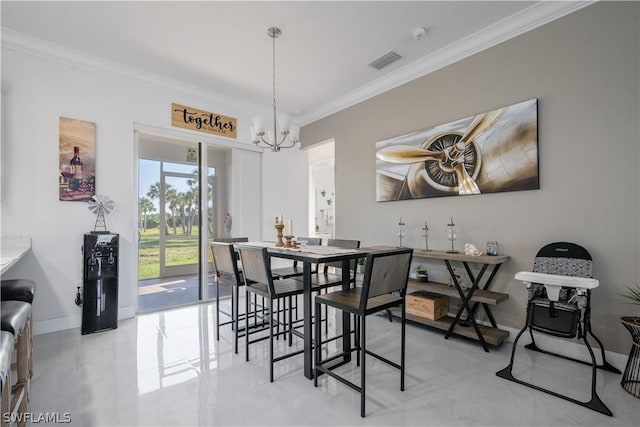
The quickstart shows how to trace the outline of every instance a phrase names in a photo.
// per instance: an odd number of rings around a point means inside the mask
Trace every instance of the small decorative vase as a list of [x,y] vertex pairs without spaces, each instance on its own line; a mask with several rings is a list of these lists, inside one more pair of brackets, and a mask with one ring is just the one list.
[[416,274],[416,280],[420,282],[428,282],[428,274]]

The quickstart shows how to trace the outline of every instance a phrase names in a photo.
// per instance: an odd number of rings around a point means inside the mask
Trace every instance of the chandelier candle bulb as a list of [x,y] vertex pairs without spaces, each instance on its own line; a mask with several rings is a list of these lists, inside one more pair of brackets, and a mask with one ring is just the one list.
[[255,116],[252,121],[253,123],[253,129],[256,134],[263,133],[264,131],[264,117],[262,116]]
[[279,127],[282,132],[284,132],[290,128],[290,121],[291,119],[289,115],[285,113],[278,113],[278,121]]

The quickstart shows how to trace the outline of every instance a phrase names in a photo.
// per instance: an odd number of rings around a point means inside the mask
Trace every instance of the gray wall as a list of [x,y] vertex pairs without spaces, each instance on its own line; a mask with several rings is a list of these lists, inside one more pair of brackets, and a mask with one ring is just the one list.
[[[618,321],[621,315],[640,314],[637,308],[624,303],[620,296],[625,286],[637,283],[639,279],[639,124],[639,6],[637,2],[607,3],[595,4],[530,32],[304,127],[301,138],[308,145],[335,137],[336,169],[336,233],[339,238],[360,238],[364,244],[397,244],[397,224],[400,216],[407,224],[407,246],[424,247],[420,229],[428,221],[432,230],[431,247],[446,249],[446,225],[451,215],[458,225],[460,250],[466,241],[482,247],[487,240],[498,240],[502,252],[512,257],[497,276],[493,289],[509,293],[511,299],[495,308],[494,313],[499,324],[518,329],[523,324],[526,293],[524,286],[512,278],[516,271],[530,270],[536,251],[545,244],[554,241],[572,241],[587,247],[594,259],[594,275],[602,285],[593,292],[593,327],[607,349],[620,353],[627,353],[631,340]],[[379,203],[375,203],[375,142],[384,139],[538,97],[540,190]],[[446,273],[440,264],[421,262],[430,268],[435,279],[446,280]]]

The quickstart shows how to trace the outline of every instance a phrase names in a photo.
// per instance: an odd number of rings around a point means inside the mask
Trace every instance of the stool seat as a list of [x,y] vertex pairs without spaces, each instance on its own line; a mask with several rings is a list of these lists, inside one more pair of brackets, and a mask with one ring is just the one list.
[[31,315],[31,304],[20,301],[2,301],[0,304],[0,316],[1,330],[9,332],[13,334],[16,339],[23,331],[26,326]]
[[25,302],[31,304],[33,301],[36,288],[35,282],[27,279],[8,279],[6,280],[2,280],[0,284],[0,299],[4,301],[9,301],[9,300]]
[[2,331],[0,333],[0,390],[4,390],[4,385],[10,371],[12,353],[14,348],[14,336],[10,332]]

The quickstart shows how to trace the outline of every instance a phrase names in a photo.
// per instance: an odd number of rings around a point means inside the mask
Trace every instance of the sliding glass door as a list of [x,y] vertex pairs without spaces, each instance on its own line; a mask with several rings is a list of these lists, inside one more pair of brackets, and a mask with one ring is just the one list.
[[[207,288],[212,288],[210,241],[217,236],[220,218],[224,219],[227,191],[227,153],[223,150],[210,149],[204,144],[143,135],[139,135],[139,229],[138,260],[139,269],[138,312],[149,312],[198,302],[216,295]],[[204,179],[200,176],[203,169],[206,174]],[[201,209],[204,205],[205,214],[201,216]]]

